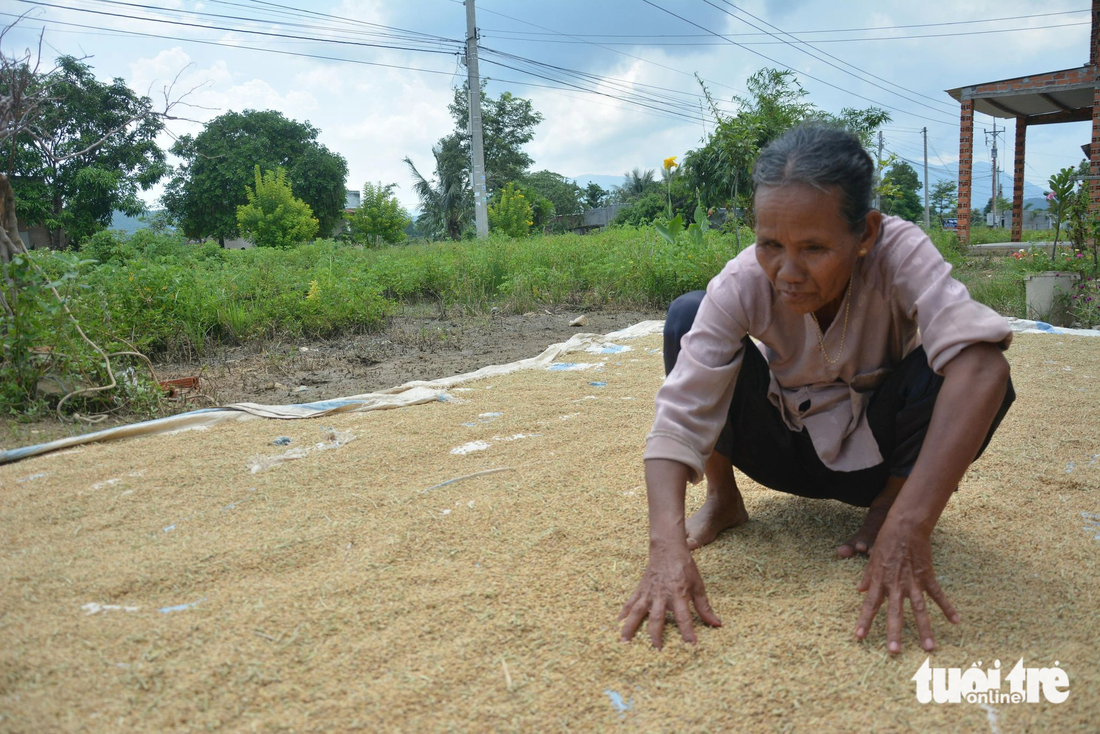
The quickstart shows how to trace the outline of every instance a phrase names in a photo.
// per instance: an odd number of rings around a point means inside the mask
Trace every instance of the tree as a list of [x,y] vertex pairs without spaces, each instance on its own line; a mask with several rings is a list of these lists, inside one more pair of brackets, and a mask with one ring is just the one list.
[[842,127],[856,134],[866,146],[875,130],[891,119],[888,113],[874,107],[863,109],[844,108],[838,115],[823,112],[804,99],[807,94],[792,71],[764,68],[752,75],[747,82],[747,95],[733,98],[739,109],[736,115],[728,115],[718,108],[706,87],[700,83],[717,122],[714,132],[705,139],[702,147],[688,152],[684,157],[683,171],[690,189],[698,191],[704,205],[711,207],[726,207],[736,223],[744,215],[751,225],[753,195],[752,170],[759,152],[772,141],[797,124],[813,120]]
[[584,199],[583,204],[586,209],[594,209],[604,206],[608,197],[608,192],[603,189],[595,182],[589,182],[584,192]]
[[317,142],[318,130],[309,124],[290,120],[277,111],[246,110],[242,113],[230,112],[213,119],[198,136],[183,135],[170,150],[184,161],[167,186],[162,202],[172,217],[179,222],[185,235],[191,238],[216,237],[222,242],[238,233],[236,209],[246,203],[245,190],[251,180],[254,167],[258,165],[264,170],[284,169],[288,183],[310,207],[318,221],[319,233],[330,237],[343,216],[347,167],[345,159]]
[[467,167],[467,160],[463,156],[458,141],[452,136],[447,136],[433,150],[436,179],[434,183],[423,178],[409,157],[403,160],[409,167],[415,181],[413,189],[419,198],[422,214],[417,220],[417,228],[430,238],[448,237],[454,240],[461,239],[464,230],[473,218],[473,200]]
[[[64,78],[60,70],[40,71],[41,56],[26,50],[20,55],[10,55],[3,50],[3,41],[14,24],[0,30],[0,149],[8,152],[8,170],[0,176],[0,354],[0,407],[4,410],[31,410],[44,403],[38,391],[39,379],[49,372],[67,381],[94,384],[76,388],[60,398],[54,407],[60,418],[64,404],[81,396],[86,402],[105,397],[115,409],[135,396],[131,380],[117,380],[111,361],[134,355],[151,366],[144,356],[121,344],[102,326],[111,340],[101,346],[89,338],[72,312],[58,288],[79,287],[81,261],[75,256],[59,253],[53,257],[49,274],[27,250],[18,234],[17,199],[10,180],[18,156],[22,165],[29,148],[19,146],[27,140],[52,168],[88,154],[147,124],[150,118],[166,119],[180,99],[172,100],[172,84],[164,88],[165,106],[163,112],[153,112],[149,106],[140,105],[133,115],[116,118],[114,125],[82,139],[75,148],[55,146],[56,119],[50,116],[56,102],[65,96]],[[34,348],[46,344],[52,347],[47,354],[35,353]]]
[[953,218],[957,216],[957,183],[952,180],[943,180],[935,183],[930,192],[929,200],[930,216],[937,219],[946,218]]
[[894,215],[915,223],[923,217],[923,205],[917,192],[921,187],[921,183],[916,172],[907,161],[895,161],[883,177],[884,182],[891,185],[892,194],[882,197],[881,206],[883,213]]
[[624,183],[612,192],[612,198],[618,203],[628,203],[644,196],[648,193],[659,189],[660,185],[655,176],[655,169],[642,170],[635,167],[633,170],[624,174]]
[[531,226],[540,230],[549,226],[556,212],[554,203],[540,192],[539,190],[527,185],[517,185],[517,190],[522,194],[531,208]]
[[405,228],[411,223],[411,219],[401,206],[392,192],[397,184],[391,184],[384,186],[380,183],[376,186],[367,181],[363,188],[361,204],[349,217],[349,234],[354,241],[363,242],[372,247],[377,247],[383,243],[394,244],[404,241],[406,237]]
[[152,101],[146,97],[139,97],[118,77],[109,84],[99,83],[89,65],[71,56],[61,56],[54,71],[36,82],[50,89],[40,109],[36,130],[7,138],[0,153],[7,160],[19,216],[29,224],[47,226],[54,250],[63,246],[63,231],[72,242],[79,242],[109,225],[116,208],[134,217],[146,208],[137,194],[152,187],[168,172],[164,153],[154,140],[163,127],[161,119],[152,113]]
[[[533,139],[535,126],[544,118],[533,107],[529,100],[514,96],[508,92],[503,92],[496,100],[485,94],[485,83],[483,79],[481,94],[482,119],[486,184],[489,194],[495,192],[509,182],[520,180],[533,161],[521,148]],[[464,84],[461,88],[456,88],[453,101],[448,108],[455,122],[455,131],[449,137],[456,141],[467,164],[470,158],[469,103],[468,85]]]
[[528,236],[530,229],[533,224],[531,207],[523,193],[516,189],[514,183],[509,183],[497,194],[496,199],[488,208],[488,220],[491,229],[502,233],[513,238],[522,238]]
[[583,208],[582,201],[583,191],[572,181],[559,174],[546,170],[523,175],[518,182],[526,188],[532,189],[551,202],[553,206],[553,213],[557,215],[567,215],[580,213]]
[[246,187],[247,203],[238,207],[236,215],[240,233],[258,246],[286,248],[311,240],[318,233],[318,222],[308,204],[294,196],[285,172],[282,168],[262,173],[259,165],[254,167],[255,187]]

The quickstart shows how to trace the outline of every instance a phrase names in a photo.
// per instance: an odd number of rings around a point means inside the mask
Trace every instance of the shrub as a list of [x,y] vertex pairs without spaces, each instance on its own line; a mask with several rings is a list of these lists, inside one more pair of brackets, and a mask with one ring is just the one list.
[[285,171],[281,168],[261,174],[258,164],[255,168],[255,184],[253,188],[246,187],[248,203],[237,208],[237,220],[241,234],[259,247],[270,247],[287,248],[310,240],[317,234],[319,225],[309,205],[293,196]]
[[348,218],[350,239],[355,242],[364,243],[371,247],[377,247],[383,244],[398,244],[406,239],[405,229],[412,221],[392,193],[395,183],[384,186],[380,183],[376,186],[368,182],[364,184],[361,204]]
[[533,223],[531,206],[524,195],[517,190],[514,183],[509,183],[500,192],[495,202],[488,207],[488,219],[490,228],[512,238],[522,238],[527,237]]

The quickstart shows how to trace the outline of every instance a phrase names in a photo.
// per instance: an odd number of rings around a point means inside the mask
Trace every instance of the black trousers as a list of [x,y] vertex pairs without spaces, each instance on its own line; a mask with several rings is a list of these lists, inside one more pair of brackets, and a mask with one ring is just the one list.
[[[943,379],[930,368],[922,346],[910,353],[874,392],[867,409],[868,422],[884,459],[882,464],[849,473],[826,468],[818,456],[807,431],[791,431],[783,421],[778,409],[769,401],[770,370],[766,359],[748,336],[744,341],[745,352],[726,423],[714,448],[757,483],[776,490],[805,497],[836,500],[866,508],[882,490],[888,477],[908,477],[920,452]],[[690,329],[705,291],[695,291],[677,298],[669,308],[664,330],[664,358],[666,375],[671,372],[680,351],[680,340]],[[975,459],[984,450],[1016,396],[1010,381],[1002,404]]]

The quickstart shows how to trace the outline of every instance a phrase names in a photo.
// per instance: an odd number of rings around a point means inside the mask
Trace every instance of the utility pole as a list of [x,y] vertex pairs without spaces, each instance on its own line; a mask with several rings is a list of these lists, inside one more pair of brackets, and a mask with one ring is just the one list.
[[884,144],[884,138],[882,130],[878,131],[878,138],[875,185],[875,208],[880,209],[881,205],[879,189],[881,181],[881,171],[882,155]]
[[483,136],[477,49],[478,45],[474,0],[465,0],[467,30],[466,47],[466,62],[468,73],[468,100],[470,120],[471,146],[471,179],[474,200],[476,233],[478,238],[486,238],[488,234],[486,177],[485,173]]
[[928,146],[927,129],[925,126],[922,131],[924,146],[924,223],[926,232],[930,230],[929,192],[928,155]]
[[986,130],[987,142],[992,138],[991,158],[993,179],[992,188],[992,192],[991,209],[993,217],[993,226],[997,226],[998,222],[997,215],[997,202],[999,190],[999,180],[997,161],[997,135],[1004,135],[1004,130],[997,130],[996,123],[996,118],[994,118],[992,132]]

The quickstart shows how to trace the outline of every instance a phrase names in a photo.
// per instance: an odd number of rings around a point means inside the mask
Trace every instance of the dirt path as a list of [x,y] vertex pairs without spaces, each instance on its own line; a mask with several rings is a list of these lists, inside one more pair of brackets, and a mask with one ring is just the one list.
[[[505,363],[537,355],[552,343],[564,341],[577,332],[607,333],[645,320],[664,319],[664,312],[620,311],[585,312],[554,307],[522,315],[463,316],[451,313],[441,319],[439,313],[410,307],[382,332],[326,341],[310,340],[263,342],[220,350],[217,354],[194,362],[157,364],[160,379],[201,376],[203,393],[211,397],[184,405],[176,404],[171,412],[238,402],[270,404],[301,403],[365,393],[393,387],[412,380],[429,380],[472,371],[488,365]],[[0,417],[0,449],[24,446],[140,420],[141,416],[120,416],[95,425],[62,423],[53,418],[29,422]],[[582,327],[569,327],[570,322],[583,314],[588,322]]]

